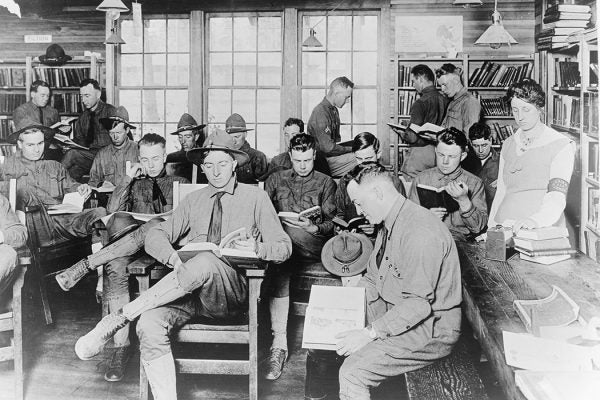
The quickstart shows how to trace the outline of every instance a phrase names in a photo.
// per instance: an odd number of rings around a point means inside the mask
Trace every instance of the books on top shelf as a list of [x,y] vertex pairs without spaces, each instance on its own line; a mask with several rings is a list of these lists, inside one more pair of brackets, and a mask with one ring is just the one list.
[[79,83],[90,76],[90,67],[49,68],[51,67],[34,67],[34,80],[39,79],[46,81],[52,88],[70,88],[79,87]]
[[27,102],[25,93],[0,93],[0,113],[8,113],[12,114],[12,113],[17,107],[26,102]]
[[527,62],[521,65],[514,65],[502,64],[490,61],[484,61],[481,67],[474,69],[469,78],[469,87],[506,87],[515,82],[531,77],[533,69],[533,62]]
[[0,70],[0,87],[25,87],[26,79],[26,73],[24,67],[2,67]]
[[565,326],[577,320],[579,313],[579,307],[563,290],[556,286],[552,285],[552,293],[545,298],[534,300],[514,300],[513,307],[524,324],[529,333],[535,333],[539,332],[540,327],[551,326]]
[[421,184],[417,184],[417,192],[419,200],[421,206],[428,209],[435,208],[445,208],[448,213],[456,212],[459,208],[459,203],[446,192],[445,187],[437,188],[427,185]]
[[538,50],[548,50],[564,48],[570,45],[574,41],[568,36],[578,33],[586,27],[591,17],[591,8],[586,5],[559,4],[547,8],[544,14],[543,22],[545,25],[538,38]]
[[412,66],[398,63],[398,86],[402,87],[406,87],[411,86],[411,81],[410,72],[412,68]]

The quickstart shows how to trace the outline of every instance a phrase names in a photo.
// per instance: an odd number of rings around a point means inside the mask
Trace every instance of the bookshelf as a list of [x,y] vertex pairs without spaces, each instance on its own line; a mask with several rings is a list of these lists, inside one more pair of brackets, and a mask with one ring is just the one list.
[[[390,117],[390,122],[395,124],[406,125],[410,118],[410,108],[418,96],[410,81],[410,70],[412,66],[419,64],[426,64],[434,71],[445,63],[452,63],[463,68],[463,83],[468,90],[479,99],[482,105],[483,120],[491,127],[494,146],[499,148],[503,141],[514,132],[514,120],[509,106],[504,99],[508,86],[513,82],[526,77],[537,79],[538,55],[531,55],[504,57],[473,57],[466,55],[459,58],[409,58],[398,55],[391,60],[395,73],[394,86],[390,88],[392,99],[392,107],[393,113]],[[404,150],[408,148],[401,140],[399,136],[390,128],[390,158],[396,174],[404,159]]]
[[26,64],[24,60],[0,60],[0,140],[6,138],[9,134],[13,132],[12,115],[15,108],[26,101],[27,98],[26,89],[28,85],[27,82]]

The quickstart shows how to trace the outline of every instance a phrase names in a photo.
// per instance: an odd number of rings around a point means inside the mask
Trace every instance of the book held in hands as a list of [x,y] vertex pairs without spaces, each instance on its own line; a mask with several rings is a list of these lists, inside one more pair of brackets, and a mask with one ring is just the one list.
[[253,241],[248,241],[248,237],[246,228],[242,227],[228,234],[222,238],[219,246],[211,242],[192,242],[188,243],[180,249],[178,251],[182,260],[185,261],[201,251],[212,251],[217,257],[235,261],[240,260],[258,260],[258,256],[254,250]]
[[359,216],[354,218],[353,218],[348,221],[344,221],[344,220],[338,217],[334,217],[332,220],[333,223],[345,230],[352,231],[350,230],[358,229],[362,225],[366,225],[370,222],[363,216]]
[[286,211],[282,211],[277,214],[283,221],[287,220],[298,221],[301,217],[315,221],[314,220],[318,219],[321,215],[321,207],[317,205],[309,208],[299,213]]
[[79,213],[83,211],[83,206],[86,199],[77,192],[72,192],[64,195],[63,199],[62,204],[53,205],[48,207],[48,215],[74,214]]
[[421,184],[417,184],[417,192],[421,206],[428,209],[435,208],[445,208],[448,213],[456,212],[459,208],[459,203],[446,192],[445,187],[437,188],[427,185]]

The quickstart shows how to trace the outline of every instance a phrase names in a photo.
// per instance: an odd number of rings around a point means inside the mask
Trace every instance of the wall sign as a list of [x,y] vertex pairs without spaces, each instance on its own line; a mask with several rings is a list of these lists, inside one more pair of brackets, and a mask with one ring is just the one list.
[[397,16],[395,19],[395,51],[400,53],[411,52],[419,53],[432,52],[456,54],[456,52],[462,52],[463,48],[463,16],[428,16],[424,17],[416,16]]
[[24,35],[24,42],[27,43],[51,43],[52,41],[52,35],[48,34],[49,35]]

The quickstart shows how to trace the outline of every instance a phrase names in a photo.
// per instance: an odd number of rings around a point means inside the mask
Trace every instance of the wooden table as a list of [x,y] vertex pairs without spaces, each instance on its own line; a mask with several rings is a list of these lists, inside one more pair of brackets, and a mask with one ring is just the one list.
[[487,357],[502,387],[507,399],[525,399],[515,384],[514,369],[505,363],[502,334],[503,330],[515,332],[526,332],[525,327],[513,308],[513,300],[518,299],[535,299],[547,297],[552,292],[551,285],[556,285],[565,291],[580,307],[580,314],[587,322],[593,316],[600,316],[600,265],[586,256],[578,255],[568,260],[547,266],[520,260],[518,255],[505,262],[492,261],[485,259],[485,248],[484,244],[466,243],[458,243],[462,274],[463,290],[463,309],[483,350]]

